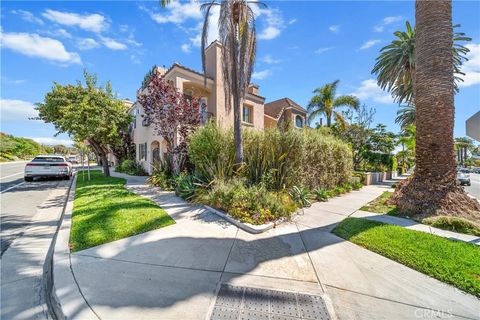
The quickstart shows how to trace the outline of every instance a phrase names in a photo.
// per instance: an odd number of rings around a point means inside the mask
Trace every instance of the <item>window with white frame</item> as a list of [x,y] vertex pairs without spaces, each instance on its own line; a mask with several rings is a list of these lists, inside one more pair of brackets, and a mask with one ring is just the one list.
[[303,128],[304,124],[304,119],[300,115],[296,115],[295,118],[295,126],[298,128]]
[[253,109],[251,106],[245,105],[243,107],[242,121],[248,123],[253,123],[253,117],[252,112],[253,114]]
[[147,160],[147,143],[141,143],[143,144],[139,144],[139,161],[146,160]]

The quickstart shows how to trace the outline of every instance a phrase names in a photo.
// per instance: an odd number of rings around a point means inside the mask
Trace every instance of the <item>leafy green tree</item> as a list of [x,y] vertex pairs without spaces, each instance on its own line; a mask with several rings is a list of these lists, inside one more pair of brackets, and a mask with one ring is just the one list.
[[19,137],[15,137],[4,133],[0,133],[0,158],[6,160],[25,159],[33,157],[41,153],[45,153],[44,151],[44,147],[39,144],[31,139]]
[[332,132],[343,140],[350,144],[352,150],[354,170],[360,170],[369,149],[369,144],[368,142],[372,133],[372,129],[370,127],[376,110],[363,105],[355,110],[347,110],[342,113],[342,118],[346,119],[344,125],[340,125],[337,123],[333,124],[331,128]]
[[308,110],[308,121],[310,122],[318,116],[325,115],[327,122],[327,127],[331,127],[333,117],[340,126],[345,126],[345,120],[343,114],[335,110],[344,107],[348,107],[356,110],[359,106],[359,100],[355,96],[349,95],[336,96],[336,92],[339,80],[337,80],[314,90],[313,93],[315,94],[311,99],[308,105],[307,112]]
[[396,155],[399,162],[399,167],[402,168],[402,171],[406,171],[414,165],[415,160],[416,132],[416,128],[414,124],[411,124],[404,127],[400,133],[397,138],[397,144],[402,148]]
[[53,146],[54,152],[56,154],[64,154],[62,155],[68,154],[69,150],[66,146],[60,144],[58,145]]
[[120,143],[119,131],[126,130],[131,120],[131,116],[127,113],[126,106],[114,96],[110,82],[103,86],[97,85],[97,76],[84,71],[85,86],[79,80],[76,85],[61,85],[55,82],[51,91],[45,95],[44,103],[38,103],[37,107],[40,119],[48,123],[52,123],[59,132],[66,132],[77,141],[84,141],[91,145],[97,154],[101,159],[105,176],[110,176],[107,158],[110,145],[116,145]]

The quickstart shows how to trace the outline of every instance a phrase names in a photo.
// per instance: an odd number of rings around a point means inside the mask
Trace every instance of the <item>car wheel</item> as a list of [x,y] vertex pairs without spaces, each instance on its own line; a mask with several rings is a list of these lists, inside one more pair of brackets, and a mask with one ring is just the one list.
[[64,180],[70,180],[70,175],[66,175],[64,178]]
[[24,181],[27,182],[32,182],[33,181],[33,177],[24,177]]

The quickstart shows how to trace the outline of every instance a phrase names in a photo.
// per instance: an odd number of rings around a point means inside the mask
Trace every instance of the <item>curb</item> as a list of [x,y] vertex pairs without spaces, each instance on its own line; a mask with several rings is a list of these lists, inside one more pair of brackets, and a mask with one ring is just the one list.
[[47,303],[51,314],[54,319],[72,319],[81,316],[82,319],[100,319],[94,312],[85,299],[79,287],[72,270],[69,244],[69,240],[71,224],[71,218],[77,178],[77,174],[75,174],[68,191],[68,195],[61,217],[61,222],[58,227],[57,232],[53,240],[45,263],[45,267],[48,271],[46,276],[47,294]]
[[257,234],[262,233],[273,228],[278,224],[271,222],[267,224],[257,225],[253,225],[248,223],[244,223],[239,221],[235,219],[223,212],[205,205],[204,206],[208,211],[212,212],[217,215],[235,225],[241,229],[248,232],[253,234]]

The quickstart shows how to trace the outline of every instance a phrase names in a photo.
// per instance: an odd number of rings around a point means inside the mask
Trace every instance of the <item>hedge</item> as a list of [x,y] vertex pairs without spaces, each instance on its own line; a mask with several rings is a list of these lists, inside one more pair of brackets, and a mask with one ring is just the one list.
[[267,129],[263,131],[248,129],[243,131],[244,164],[239,172],[234,172],[234,143],[232,130],[226,130],[217,126],[213,121],[200,128],[190,137],[188,145],[189,160],[194,167],[195,175],[209,182],[215,179],[228,179],[236,175],[244,176],[251,185],[263,183],[271,190],[278,190],[296,185],[300,185],[313,189],[318,187],[325,188],[331,188],[350,181],[353,167],[351,149],[347,144],[335,137],[320,130],[308,128],[302,129],[293,129],[283,132],[276,129]]

